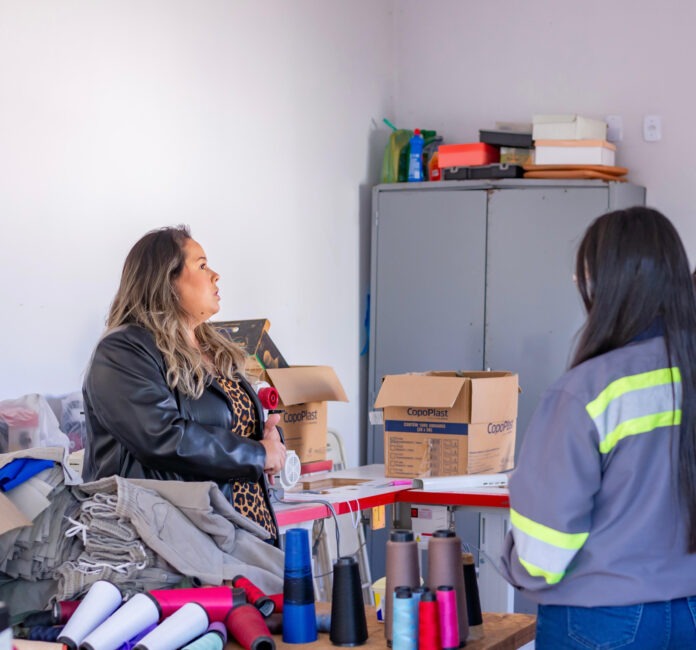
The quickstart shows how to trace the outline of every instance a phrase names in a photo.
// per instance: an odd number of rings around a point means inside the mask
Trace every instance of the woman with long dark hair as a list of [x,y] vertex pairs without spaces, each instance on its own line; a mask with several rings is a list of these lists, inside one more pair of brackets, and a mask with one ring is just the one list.
[[569,371],[545,393],[525,433],[517,467],[510,480],[511,524],[503,560],[507,580],[539,603],[536,645],[537,649],[592,648],[696,648],[696,300],[688,261],[682,242],[670,221],[654,209],[637,207],[601,215],[586,231],[576,255],[576,281],[588,315]]
[[250,521],[250,528],[261,537],[277,541],[278,532],[265,481],[284,466],[286,452],[276,426],[279,416],[273,413],[265,422],[262,408],[244,373],[245,353],[207,322],[219,309],[218,274],[209,267],[204,250],[185,226],[150,231],[135,244],[126,258],[119,287],[108,314],[106,331],[98,343],[86,375],[83,389],[87,430],[83,477],[89,481],[113,475],[164,480],[215,481],[237,510]]

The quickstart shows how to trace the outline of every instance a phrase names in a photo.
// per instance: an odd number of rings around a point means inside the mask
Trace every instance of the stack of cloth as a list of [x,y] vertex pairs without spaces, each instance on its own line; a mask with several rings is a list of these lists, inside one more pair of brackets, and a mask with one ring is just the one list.
[[56,589],[55,570],[65,562],[77,556],[79,549],[74,539],[64,536],[62,522],[67,521],[76,511],[79,505],[69,488],[82,480],[68,467],[64,448],[29,449],[0,455],[0,600],[10,603],[13,617],[20,617],[25,613],[46,608]]
[[82,549],[76,558],[66,562],[57,569],[58,585],[57,600],[67,600],[82,594],[97,580],[108,580],[119,586],[124,593],[166,588],[181,584],[220,585],[242,574],[267,593],[280,593],[283,584],[284,558],[282,551],[264,542],[265,530],[236,512],[215,483],[125,479],[113,476],[75,487],[73,491],[81,502],[72,528],[65,532],[75,538]]
[[184,585],[220,585],[242,574],[267,593],[280,593],[283,585],[284,559],[283,552],[265,542],[266,530],[237,513],[215,483],[123,479],[115,476],[84,484],[69,464],[65,449],[61,448],[35,448],[0,455],[0,600],[10,604],[13,622],[20,622],[30,613],[49,609],[54,601],[69,600],[83,595],[95,581],[105,579],[117,584],[125,594]]
[[185,577],[144,544],[137,531],[128,519],[117,514],[118,496],[97,491],[87,496],[83,493],[78,494],[83,499],[70,528],[64,531],[65,537],[74,537],[82,550],[77,557],[63,564],[55,571],[60,584],[56,596],[57,601],[69,600],[87,591],[91,584],[99,580],[106,580],[118,585],[126,593],[147,589],[157,589],[177,586]]

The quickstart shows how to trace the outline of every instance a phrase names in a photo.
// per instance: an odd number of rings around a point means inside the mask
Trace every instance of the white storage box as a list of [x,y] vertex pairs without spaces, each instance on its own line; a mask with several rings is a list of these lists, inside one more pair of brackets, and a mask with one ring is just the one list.
[[595,165],[614,166],[616,147],[611,143],[601,140],[538,140],[535,145],[535,165],[550,165],[554,164],[567,165]]
[[533,140],[606,140],[607,125],[604,121],[577,115],[571,114],[567,115],[537,115],[533,117],[533,127],[532,132]]

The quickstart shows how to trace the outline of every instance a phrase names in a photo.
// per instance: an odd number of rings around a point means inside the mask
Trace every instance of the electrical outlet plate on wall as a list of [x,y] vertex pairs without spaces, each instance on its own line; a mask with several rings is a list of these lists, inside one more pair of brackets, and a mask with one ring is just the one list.
[[645,115],[643,122],[643,137],[646,142],[653,142],[660,141],[662,136],[661,121],[661,117],[658,115]]

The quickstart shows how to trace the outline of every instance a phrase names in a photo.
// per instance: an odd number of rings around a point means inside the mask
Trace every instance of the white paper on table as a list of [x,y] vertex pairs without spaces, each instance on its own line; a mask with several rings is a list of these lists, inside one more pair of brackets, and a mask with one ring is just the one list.
[[413,488],[426,491],[441,492],[458,491],[477,488],[502,487],[507,487],[509,473],[497,473],[495,474],[475,474],[439,477],[430,477],[414,479]]

